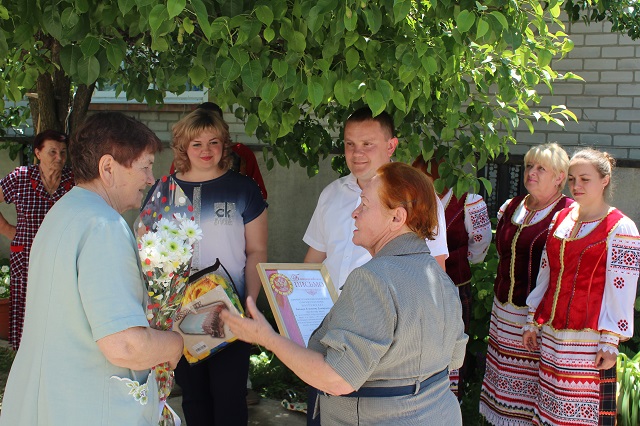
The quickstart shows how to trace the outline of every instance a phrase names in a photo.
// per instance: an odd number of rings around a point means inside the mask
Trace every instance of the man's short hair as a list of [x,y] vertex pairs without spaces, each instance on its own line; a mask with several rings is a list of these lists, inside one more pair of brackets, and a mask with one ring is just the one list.
[[345,128],[348,123],[354,122],[375,121],[379,123],[382,129],[385,129],[388,133],[388,137],[390,138],[394,137],[395,129],[393,119],[390,114],[385,111],[374,117],[372,112],[369,107],[363,107],[356,110],[350,114],[345,123]]

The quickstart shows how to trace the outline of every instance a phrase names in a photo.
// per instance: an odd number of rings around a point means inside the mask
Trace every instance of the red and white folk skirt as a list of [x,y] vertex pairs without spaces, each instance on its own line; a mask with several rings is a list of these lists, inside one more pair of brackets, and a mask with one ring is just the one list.
[[527,351],[522,342],[522,326],[526,323],[527,313],[527,307],[517,307],[510,304],[503,304],[494,298],[489,335],[489,342],[486,360],[486,370],[481,391],[480,412],[490,424],[498,426],[518,426],[531,425],[538,394],[538,370],[539,354]]
[[595,362],[600,336],[600,332],[589,330],[580,331],[556,330],[544,325],[541,331],[542,341],[539,374],[539,398],[535,408],[534,425],[579,425],[583,426],[614,425],[616,412],[616,381],[615,366],[609,370],[602,371],[595,368]]

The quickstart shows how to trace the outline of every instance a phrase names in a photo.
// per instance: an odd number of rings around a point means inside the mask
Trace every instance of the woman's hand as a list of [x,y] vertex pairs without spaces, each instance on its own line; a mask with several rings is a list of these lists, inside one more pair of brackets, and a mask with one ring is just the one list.
[[251,296],[247,296],[246,302],[247,312],[251,318],[244,318],[227,310],[223,310],[220,314],[220,318],[228,325],[231,330],[239,339],[249,343],[255,343],[269,348],[269,339],[275,332],[264,316],[260,313]]
[[595,368],[599,370],[606,370],[611,368],[616,365],[617,355],[613,353],[601,349],[597,352],[595,360]]
[[523,343],[524,347],[530,352],[534,352],[539,350],[539,347],[537,341],[537,331],[527,330],[523,332],[523,337],[522,335]]
[[9,241],[13,241],[15,237],[16,233],[16,226],[14,225],[9,224],[4,217],[0,213],[0,235],[2,235],[6,237]]

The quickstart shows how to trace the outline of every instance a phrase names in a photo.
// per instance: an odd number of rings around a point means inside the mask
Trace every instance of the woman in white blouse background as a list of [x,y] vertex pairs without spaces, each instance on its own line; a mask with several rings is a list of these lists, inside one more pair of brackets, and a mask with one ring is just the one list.
[[528,320],[523,333],[523,344],[531,352],[540,350],[539,382],[534,424],[614,425],[616,417],[616,360],[619,342],[633,336],[633,306],[637,288],[640,240],[637,228],[633,221],[608,203],[612,185],[611,178],[615,160],[606,153],[586,148],[575,153],[570,161],[568,185],[576,204],[557,213],[551,224],[536,286],[527,299],[529,310]]

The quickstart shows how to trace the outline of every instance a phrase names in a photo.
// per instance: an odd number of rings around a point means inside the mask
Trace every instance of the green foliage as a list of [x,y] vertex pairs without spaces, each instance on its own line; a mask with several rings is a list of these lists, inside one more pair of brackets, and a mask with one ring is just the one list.
[[[3,110],[0,116],[0,137],[6,137],[7,133],[7,129],[17,129],[24,125],[29,116],[29,109],[22,106],[13,106]],[[32,157],[32,150],[30,145],[24,142],[24,140],[17,140],[6,139],[0,142],[0,150],[8,150],[9,157],[14,162],[20,154],[29,159]]]
[[471,280],[473,299],[472,319],[469,329],[469,341],[467,347],[468,354],[486,354],[488,341],[488,337],[494,294],[493,288],[496,276],[498,261],[498,257],[493,237],[484,261],[480,263],[471,265],[472,273],[472,282]]
[[621,426],[635,426],[639,424],[640,416],[640,352],[631,358],[622,352],[618,355],[617,362],[617,366],[618,388],[619,392],[617,402],[618,421]]
[[12,365],[16,352],[15,352],[9,348],[0,347],[0,373],[8,373]]
[[457,192],[480,188],[474,171],[499,154],[508,152],[516,127],[540,119],[561,124],[574,116],[564,108],[537,108],[541,98],[535,88],[542,83],[550,88],[557,79],[577,77],[571,73],[557,74],[552,65],[574,47],[558,18],[562,2],[488,0],[484,1],[412,0],[256,0],[100,0],[60,0],[43,4],[37,0],[26,0],[0,5],[0,94],[15,102],[33,87],[39,76],[63,72],[73,85],[112,84],[129,99],[159,104],[166,92],[183,93],[192,83],[209,89],[214,99],[225,109],[231,109],[246,122],[246,131],[272,147],[266,151],[269,167],[298,163],[314,176],[319,160],[341,147],[333,140],[347,114],[355,108],[367,104],[376,114],[386,110],[394,116],[401,142],[396,154],[400,161],[409,161],[421,153],[427,158],[436,155],[446,163],[451,173],[441,178]]
[[259,353],[251,355],[250,360],[250,375],[253,389],[258,391],[263,397],[280,400],[285,399],[300,401],[305,401],[307,385],[292,372],[276,357],[270,352],[265,349],[258,348]]
[[479,412],[479,406],[481,387],[484,376],[484,369],[476,368],[471,373],[464,384],[464,392],[462,395],[461,404],[460,408],[462,413],[463,425],[481,426],[487,424],[483,416]]
[[566,0],[564,8],[571,21],[583,20],[585,23],[607,21],[612,23],[611,31],[624,33],[634,40],[640,38],[640,10],[637,0]]

